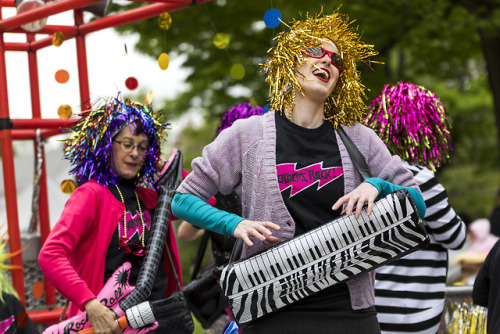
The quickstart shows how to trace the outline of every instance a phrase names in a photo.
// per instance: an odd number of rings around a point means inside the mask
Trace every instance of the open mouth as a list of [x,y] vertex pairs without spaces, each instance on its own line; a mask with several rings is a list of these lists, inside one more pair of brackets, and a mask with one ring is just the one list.
[[323,68],[318,68],[313,71],[313,75],[315,76],[322,81],[327,82],[329,81],[330,77],[330,73],[327,69]]

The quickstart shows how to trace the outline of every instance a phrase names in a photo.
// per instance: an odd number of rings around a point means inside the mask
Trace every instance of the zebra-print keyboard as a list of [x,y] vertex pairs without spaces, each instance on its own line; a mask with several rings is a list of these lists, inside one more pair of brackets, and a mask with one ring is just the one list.
[[413,201],[407,190],[401,189],[376,202],[372,213],[368,216],[364,207],[359,219],[355,219],[353,215],[340,217],[302,235],[249,258],[234,262],[222,268],[219,283],[230,304],[236,320],[241,327],[247,325],[252,321],[335,284],[352,278],[357,275],[374,269],[419,248],[428,238]]

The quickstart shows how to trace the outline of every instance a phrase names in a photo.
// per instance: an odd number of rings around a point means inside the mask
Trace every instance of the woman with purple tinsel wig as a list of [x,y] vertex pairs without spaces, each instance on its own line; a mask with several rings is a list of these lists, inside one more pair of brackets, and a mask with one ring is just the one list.
[[[179,186],[172,202],[172,211],[176,216],[200,227],[243,240],[242,258],[247,258],[265,251],[280,243],[305,234],[345,214],[358,219],[365,203],[370,216],[376,198],[405,187],[413,198],[422,217],[425,211],[425,204],[411,173],[402,166],[400,158],[392,156],[384,144],[373,131],[360,123],[365,107],[363,100],[364,90],[357,65],[358,61],[368,63],[376,53],[370,44],[365,44],[347,16],[336,11],[331,14],[306,15],[303,19],[293,21],[276,36],[268,59],[261,65],[270,84],[269,97],[270,111],[261,116],[236,121],[231,127],[221,132],[213,142],[205,147],[201,156],[192,161],[193,170]],[[354,333],[373,334],[380,333],[374,305],[374,271],[368,271],[344,282],[313,289],[317,292],[303,297],[298,291],[282,309],[275,307],[281,297],[271,283],[265,297],[261,294],[243,295],[239,314],[257,315],[240,327],[245,334],[297,333],[336,334]],[[240,196],[242,204],[242,216],[211,207],[205,202],[216,193],[229,194],[234,191]],[[355,166],[339,133],[340,128],[347,134],[364,158],[373,176],[364,181]],[[281,277],[270,263],[264,260],[260,262],[255,279],[260,286],[270,277]],[[300,290],[301,278],[287,283],[292,291]],[[270,312],[261,318],[256,317],[264,309]],[[344,228],[346,223],[341,219],[336,221]],[[302,268],[304,259],[296,262]],[[287,267],[285,256],[282,264]]]
[[[71,173],[76,175],[78,186],[69,199],[59,219],[42,248],[39,257],[40,266],[46,278],[71,304],[67,317],[70,318],[85,310],[95,333],[122,333],[115,321],[115,313],[103,305],[97,296],[110,277],[125,263],[129,263],[132,268],[125,270],[130,273],[128,282],[118,281],[121,288],[135,285],[146,251],[146,246],[151,235],[152,215],[158,200],[155,184],[159,177],[158,167],[162,164],[160,147],[167,125],[164,114],[160,112],[153,113],[151,106],[124,100],[120,94],[81,114],[81,119],[71,128],[72,134],[64,143],[64,157],[71,161]],[[154,282],[149,301],[167,298],[176,288],[172,267],[166,259],[164,247],[160,263]],[[165,243],[172,255],[176,273],[181,274],[175,237],[170,225]],[[163,324],[159,322],[155,332],[164,332]],[[110,296],[109,302],[119,296]]]

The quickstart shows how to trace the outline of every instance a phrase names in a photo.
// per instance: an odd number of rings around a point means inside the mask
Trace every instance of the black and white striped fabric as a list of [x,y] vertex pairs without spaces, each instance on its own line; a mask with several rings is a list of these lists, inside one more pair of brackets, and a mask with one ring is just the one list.
[[466,229],[465,225],[449,204],[446,191],[435,177],[433,172],[424,167],[410,165],[406,163],[405,167],[412,171],[414,177],[422,192],[427,208],[424,223],[430,239],[429,245],[398,260],[377,269],[375,286],[376,302],[376,307],[382,332],[386,334],[404,333],[435,334],[438,330],[444,306],[446,281],[448,262],[447,249],[459,249],[466,240]]
[[340,217],[309,232],[252,257],[232,263],[222,269],[219,284],[228,298],[234,315],[239,325],[243,327],[258,318],[340,282],[345,281],[419,248],[421,244],[428,240],[414,203],[406,189],[402,189],[389,195],[375,203],[372,214],[368,216],[365,208],[357,221],[353,215]]

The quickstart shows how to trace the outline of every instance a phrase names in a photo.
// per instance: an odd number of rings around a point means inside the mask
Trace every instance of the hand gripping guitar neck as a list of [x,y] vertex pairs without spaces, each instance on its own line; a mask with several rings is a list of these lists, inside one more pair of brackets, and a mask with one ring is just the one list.
[[[129,279],[131,267],[130,263],[126,262],[116,270],[106,283],[98,295],[97,298],[102,304],[109,308],[119,317],[123,317],[126,313],[119,307],[119,302],[133,291],[134,287],[129,284]],[[80,310],[78,314],[71,318],[47,328],[42,334],[69,334],[88,329],[92,330],[86,312]],[[148,324],[150,326],[140,329],[127,328],[123,333],[129,334],[138,333],[146,333],[153,329],[157,328],[158,324],[154,321]]]

